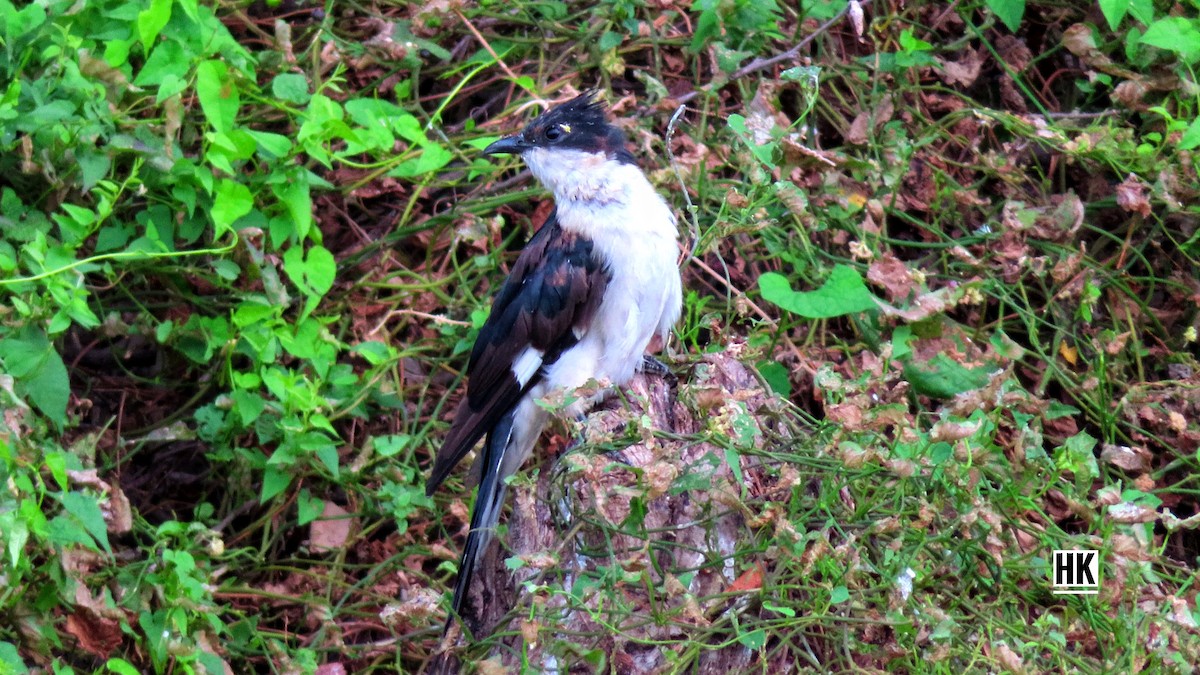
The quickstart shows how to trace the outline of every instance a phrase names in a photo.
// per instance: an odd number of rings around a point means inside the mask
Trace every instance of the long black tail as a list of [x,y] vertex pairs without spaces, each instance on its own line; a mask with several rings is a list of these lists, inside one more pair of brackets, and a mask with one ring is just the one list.
[[[506,488],[501,469],[504,464],[505,453],[509,450],[515,414],[515,409],[506,414],[490,432],[483,449],[482,473],[471,519],[470,529],[459,564],[459,571],[452,602],[453,615],[448,619],[447,628],[455,615],[462,616],[462,611],[479,561],[494,535],[502,507]],[[476,608],[477,613],[483,608]]]

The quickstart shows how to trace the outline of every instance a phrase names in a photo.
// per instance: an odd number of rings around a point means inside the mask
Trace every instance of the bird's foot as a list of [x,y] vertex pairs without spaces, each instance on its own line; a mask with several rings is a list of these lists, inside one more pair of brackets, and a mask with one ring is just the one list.
[[564,452],[569,452],[581,445],[585,444],[587,440],[586,433],[588,418],[584,412],[576,410],[567,423],[569,428],[572,433],[572,439],[567,445]]
[[666,380],[673,385],[678,380],[670,370],[668,365],[654,356],[649,354],[645,354],[641,363],[638,368],[639,371],[648,375],[656,376]]

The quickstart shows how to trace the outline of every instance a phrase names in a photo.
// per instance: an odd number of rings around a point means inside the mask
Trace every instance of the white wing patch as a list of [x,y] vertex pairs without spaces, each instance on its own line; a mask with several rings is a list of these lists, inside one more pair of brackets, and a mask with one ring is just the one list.
[[542,365],[543,361],[544,352],[533,347],[526,347],[513,363],[511,369],[513,374],[521,386],[524,387]]

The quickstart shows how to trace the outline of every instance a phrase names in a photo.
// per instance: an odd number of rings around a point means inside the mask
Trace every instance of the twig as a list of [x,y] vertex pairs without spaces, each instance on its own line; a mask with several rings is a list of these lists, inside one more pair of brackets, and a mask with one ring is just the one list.
[[484,48],[496,61],[503,71],[515,82],[519,78],[497,54],[490,44],[465,16],[456,8],[452,10]]
[[1044,116],[1052,119],[1095,119],[1123,114],[1119,111],[1112,109],[1108,110],[1093,112],[1049,112]]
[[[757,58],[733,73],[723,85],[752,73],[771,67],[779,63],[795,59],[806,46],[840,20],[848,13],[850,6],[849,1],[834,17],[827,21],[789,50],[769,58]],[[702,93],[712,92],[713,87],[711,83],[699,89],[689,92],[675,99],[679,104],[684,104],[692,100]],[[873,0],[859,0],[859,6],[868,6]]]
[[772,324],[778,323],[777,321],[751,300],[747,294],[733,285],[731,281],[717,272],[700,258],[693,258],[694,264],[728,289],[734,297],[738,297],[745,302],[747,307],[752,310],[760,318],[766,322]]
[[681,265],[691,259],[695,259],[695,253],[699,245],[700,234],[697,215],[697,209],[690,198],[687,187],[671,147],[671,143],[678,122],[687,109],[687,105],[680,105],[670,119],[665,135],[666,149],[671,167],[682,191],[687,207],[689,231],[692,236],[692,243],[684,260],[679,261]]
[[377,324],[370,334],[380,332],[388,321],[396,316],[413,316],[431,321],[437,324],[451,325],[462,327],[467,327],[471,325],[470,322],[451,319],[447,317],[409,309],[396,309],[388,312]]

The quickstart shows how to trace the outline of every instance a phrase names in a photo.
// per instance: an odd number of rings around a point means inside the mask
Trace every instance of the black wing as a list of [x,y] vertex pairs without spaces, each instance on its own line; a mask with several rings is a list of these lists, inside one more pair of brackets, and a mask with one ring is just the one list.
[[460,405],[446,439],[436,456],[427,485],[427,494],[432,494],[453,468],[481,437],[495,426],[542,377],[541,367],[522,385],[514,372],[515,361],[530,347],[543,352],[541,362],[543,366],[554,362],[581,337],[599,305],[609,279],[608,272],[593,253],[591,240],[564,230],[559,226],[555,213],[551,215],[520,255],[509,277],[494,300],[490,316],[481,330],[473,349],[468,369],[467,395]]

